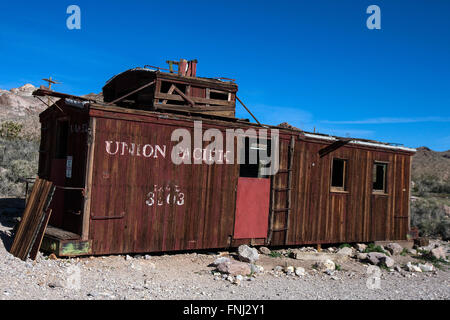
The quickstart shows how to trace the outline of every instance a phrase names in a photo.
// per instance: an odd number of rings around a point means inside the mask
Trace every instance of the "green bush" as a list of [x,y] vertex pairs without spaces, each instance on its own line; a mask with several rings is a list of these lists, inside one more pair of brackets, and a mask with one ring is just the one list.
[[269,255],[271,257],[275,258],[282,257],[282,254],[279,252],[275,251],[271,251]]
[[19,138],[23,127],[23,124],[13,121],[6,121],[1,124],[0,129],[0,137],[8,139],[15,139]]
[[20,160],[15,160],[11,162],[10,166],[10,170],[8,171],[8,175],[11,181],[16,182],[20,182],[21,180],[22,179],[30,177],[34,177],[37,171],[37,163],[22,159],[18,159]]
[[450,182],[448,179],[444,180],[439,177],[431,175],[421,175],[413,179],[414,183],[414,187],[412,188],[412,192],[416,195],[422,197],[427,195],[430,193],[439,193],[450,194]]
[[377,252],[383,253],[385,254],[387,253],[382,247],[378,245],[376,246],[372,243],[370,243],[364,251],[364,253]]
[[419,198],[411,203],[411,225],[418,228],[420,236],[435,237],[441,237],[445,240],[450,239],[450,218],[446,215],[442,204],[433,199],[429,199]]
[[25,192],[25,184],[19,180],[22,178],[33,177],[37,176],[37,170],[39,154],[38,152],[39,144],[36,140],[30,141],[17,138],[18,139],[0,138],[0,196],[17,197],[23,197]]

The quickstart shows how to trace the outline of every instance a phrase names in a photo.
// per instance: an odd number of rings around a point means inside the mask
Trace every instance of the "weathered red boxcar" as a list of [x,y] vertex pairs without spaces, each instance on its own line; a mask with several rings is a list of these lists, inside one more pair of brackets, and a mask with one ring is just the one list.
[[[383,143],[358,139],[341,138],[282,127],[266,127],[229,117],[214,116],[193,112],[186,114],[143,108],[128,108],[90,101],[80,97],[44,92],[62,98],[39,116],[42,124],[39,176],[53,181],[58,187],[51,204],[52,216],[42,248],[63,255],[142,253],[149,252],[232,247],[245,243],[274,246],[406,239],[409,228],[409,212],[411,157],[416,150]],[[228,129],[279,130],[279,171],[273,176],[261,176],[258,170],[245,164],[208,163],[194,164],[174,164],[171,160],[171,151],[178,142],[171,140],[172,131],[179,128],[187,129],[194,136],[194,121],[202,121],[203,132],[213,127],[224,133]],[[252,147],[244,143],[244,151]],[[263,145],[270,146],[270,139]]]

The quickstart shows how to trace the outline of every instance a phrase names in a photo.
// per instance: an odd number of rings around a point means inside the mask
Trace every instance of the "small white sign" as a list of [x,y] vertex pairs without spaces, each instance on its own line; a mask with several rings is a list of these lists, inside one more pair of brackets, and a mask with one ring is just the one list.
[[67,156],[66,167],[66,178],[71,178],[72,176],[72,163],[73,157],[71,156]]

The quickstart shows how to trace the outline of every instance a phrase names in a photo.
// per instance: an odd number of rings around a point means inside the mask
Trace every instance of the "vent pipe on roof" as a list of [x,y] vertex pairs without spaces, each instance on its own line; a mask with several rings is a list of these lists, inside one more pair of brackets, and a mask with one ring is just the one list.
[[197,61],[196,59],[188,61],[185,59],[180,59],[180,61],[172,61],[170,60],[166,61],[169,65],[170,74],[171,73],[173,73],[173,65],[177,65],[178,67],[178,75],[182,76],[195,77],[196,77],[196,69]]

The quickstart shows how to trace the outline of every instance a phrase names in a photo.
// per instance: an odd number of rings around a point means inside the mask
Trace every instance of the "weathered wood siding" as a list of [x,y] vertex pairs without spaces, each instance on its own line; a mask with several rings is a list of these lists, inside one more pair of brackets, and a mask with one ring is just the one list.
[[[317,152],[326,146],[324,142],[300,141],[296,143],[294,158],[294,164],[293,199],[288,240],[287,244],[358,242],[364,242],[378,240],[396,240],[405,239],[409,228],[408,219],[409,211],[410,167],[410,154],[394,152],[387,150],[380,151],[359,146],[345,146],[321,158]],[[347,159],[347,187],[345,192],[334,192],[330,191],[331,181],[331,164],[333,157]],[[376,160],[388,163],[387,172],[387,194],[375,194],[372,189],[372,175],[373,165]],[[281,208],[286,205],[285,194],[279,193],[275,198],[276,208]],[[272,245],[284,245],[284,232],[278,232],[274,236]],[[280,187],[285,186],[286,174],[278,174],[275,178],[276,185]],[[285,219],[284,213],[278,213],[275,228],[283,228]],[[285,142],[281,149],[283,155],[280,168],[286,168],[287,157],[284,151],[289,146]]]
[[[82,235],[92,241],[92,254],[131,253],[213,248],[223,248],[244,243],[264,244],[264,239],[232,239],[234,230],[237,182],[239,175],[239,165],[209,164],[176,165],[171,162],[171,149],[177,142],[171,142],[172,130],[185,127],[193,136],[193,117],[178,116],[112,107],[98,106],[80,110],[61,105],[63,113],[53,106],[41,115],[42,128],[41,155],[39,165],[39,176],[51,180],[58,186],[89,189],[86,200],[80,191],[57,191],[52,202],[53,214],[50,224]],[[272,187],[282,190],[287,187],[290,137],[296,136],[292,170],[291,211],[288,217],[286,210],[274,213],[273,230],[286,228],[286,218],[289,218],[288,237],[285,243],[286,231],[274,232],[270,245],[292,245],[326,243],[361,242],[405,239],[409,228],[410,152],[348,144],[320,158],[319,151],[331,143],[324,140],[307,138],[297,131],[280,130],[280,171],[272,180]],[[65,179],[65,159],[55,159],[56,135],[56,121],[62,117],[76,130],[69,129],[67,155],[73,156],[72,178]],[[345,192],[330,192],[332,157],[347,159],[347,188]],[[374,160],[387,163],[387,194],[377,194],[372,192]],[[204,120],[203,129],[216,128],[224,132],[227,128],[258,129],[256,125],[230,121]],[[286,208],[288,193],[280,190],[272,198],[274,210]],[[91,123],[95,118],[95,137],[88,145],[89,135],[84,124]],[[89,144],[93,148],[92,175],[86,171]],[[126,143],[128,148],[139,145],[141,154],[124,149],[122,155],[122,143]],[[142,148],[146,145],[153,146],[152,156],[144,157]],[[88,211],[77,215],[85,200],[89,201]],[[165,150],[164,156],[156,150],[156,145]],[[108,154],[107,141],[112,142]],[[155,192],[151,201],[150,192]]]
[[[90,237],[93,241],[93,252],[97,254],[110,253],[161,251],[228,247],[229,238],[233,233],[236,185],[239,167],[235,165],[173,164],[170,157],[171,148],[178,142],[171,142],[171,132],[177,128],[187,128],[193,136],[192,123],[163,120],[158,121],[153,118],[141,118],[142,121],[132,121],[109,118],[105,117],[96,117],[96,134],[91,207]],[[159,152],[157,158],[151,157],[125,155],[111,155],[106,152],[106,141],[116,141],[146,145],[166,147],[165,158]],[[172,191],[176,189],[183,194],[183,205],[167,204],[166,200],[169,193],[164,191],[163,205],[156,203],[150,206],[146,204],[149,192],[154,192],[155,188],[169,187]]]

